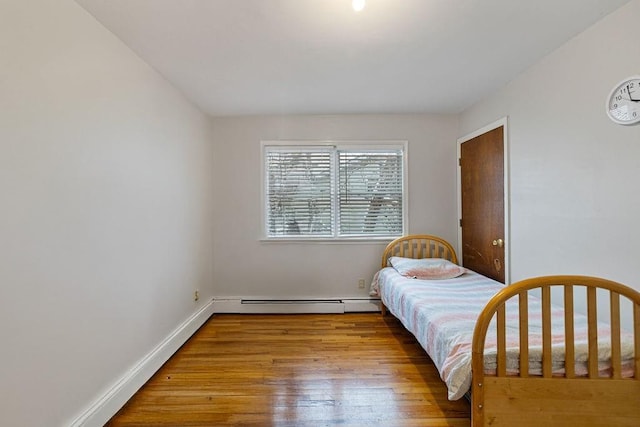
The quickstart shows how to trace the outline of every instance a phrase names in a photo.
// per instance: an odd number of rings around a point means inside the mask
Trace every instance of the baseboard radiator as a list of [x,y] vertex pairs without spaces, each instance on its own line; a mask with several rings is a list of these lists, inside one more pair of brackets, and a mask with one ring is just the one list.
[[355,298],[339,299],[256,299],[234,298],[214,298],[214,313],[235,313],[258,314],[292,314],[315,313],[332,313],[336,314],[348,312],[370,312],[380,311],[379,300],[366,298],[360,299]]

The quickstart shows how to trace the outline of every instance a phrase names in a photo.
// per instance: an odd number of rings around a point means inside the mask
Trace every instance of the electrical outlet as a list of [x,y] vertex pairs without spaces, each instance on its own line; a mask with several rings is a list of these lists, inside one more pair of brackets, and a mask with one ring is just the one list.
[[195,290],[194,293],[194,301],[198,301],[199,299],[199,290]]
[[361,278],[358,281],[358,288],[360,289],[364,289],[365,287],[365,279]]

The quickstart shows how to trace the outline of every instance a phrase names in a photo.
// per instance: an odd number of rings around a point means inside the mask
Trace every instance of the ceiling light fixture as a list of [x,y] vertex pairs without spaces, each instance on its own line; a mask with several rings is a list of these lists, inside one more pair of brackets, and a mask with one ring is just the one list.
[[363,10],[365,6],[366,2],[366,0],[352,0],[352,6],[354,10],[354,11],[359,12]]

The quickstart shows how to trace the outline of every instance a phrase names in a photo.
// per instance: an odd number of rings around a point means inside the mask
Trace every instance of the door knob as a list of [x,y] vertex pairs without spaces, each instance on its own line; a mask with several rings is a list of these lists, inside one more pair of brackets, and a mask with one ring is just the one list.
[[503,239],[495,239],[497,240],[493,240],[492,245],[495,246],[502,247],[504,246],[504,242]]

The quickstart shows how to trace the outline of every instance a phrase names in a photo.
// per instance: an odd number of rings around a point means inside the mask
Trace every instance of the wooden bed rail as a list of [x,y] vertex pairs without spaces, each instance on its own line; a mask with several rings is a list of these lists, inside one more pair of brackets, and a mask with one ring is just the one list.
[[[547,426],[602,425],[640,425],[640,293],[617,282],[586,276],[546,276],[521,281],[506,287],[493,297],[479,316],[474,332],[472,348],[472,426],[543,425]],[[529,375],[528,308],[528,291],[540,289],[542,312],[542,375]],[[574,334],[574,288],[586,289],[588,349],[587,377],[576,377]],[[556,286],[563,291],[565,348],[565,372],[562,377],[552,373],[551,317],[552,291]],[[611,340],[610,377],[600,377],[598,361],[597,300],[599,291],[604,290],[609,299],[611,335],[606,338]],[[519,326],[519,374],[507,375],[505,302],[518,296]],[[633,323],[634,373],[633,378],[622,378],[620,322],[621,298],[633,306]],[[497,345],[497,367],[495,376],[484,372],[484,351],[487,332],[494,315],[496,319]]]

